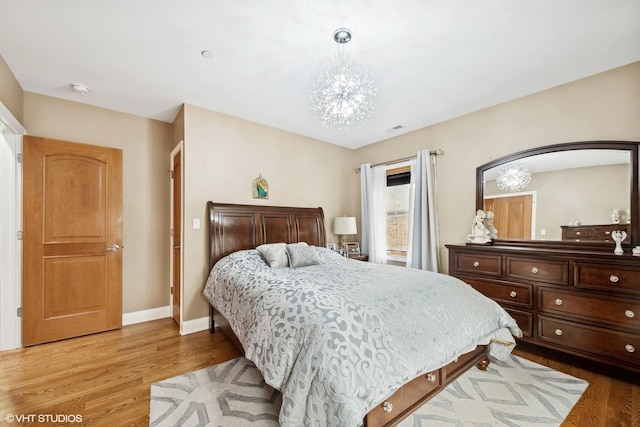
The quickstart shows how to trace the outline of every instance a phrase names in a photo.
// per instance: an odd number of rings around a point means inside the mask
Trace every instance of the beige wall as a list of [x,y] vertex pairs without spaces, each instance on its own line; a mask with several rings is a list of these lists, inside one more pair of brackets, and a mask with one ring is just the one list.
[[173,123],[173,145],[174,147],[185,139],[184,132],[184,105],[178,113]]
[[[421,148],[444,149],[445,155],[438,158],[438,190],[437,197],[442,268],[447,271],[448,255],[443,244],[454,243],[464,243],[475,211],[475,168],[485,163],[510,153],[538,146],[566,142],[590,140],[623,140],[640,141],[640,62],[606,72],[428,127],[356,150],[352,166],[365,162],[377,163],[413,155]],[[354,177],[352,184],[354,188],[358,188],[359,182]]]
[[[216,202],[284,206],[320,207],[324,209],[327,232],[331,231],[332,218],[339,215],[351,215],[355,213],[356,190],[349,184],[354,178],[354,170],[350,167],[352,154],[351,150],[189,105],[184,105],[185,215],[185,229],[183,237],[184,259],[184,319],[191,320],[208,315],[208,306],[201,294],[208,272],[208,226],[204,223],[206,218],[206,202],[210,200]],[[269,200],[257,200],[252,198],[252,182],[260,174],[268,180],[270,189]],[[202,227],[199,231],[191,228],[193,218],[201,219]],[[328,241],[337,241],[334,236],[328,235]]]
[[9,110],[18,121],[22,123],[23,119],[23,89],[6,63],[3,57],[0,55],[0,100]]
[[69,101],[26,92],[24,98],[24,125],[30,135],[123,149],[123,313],[125,313],[169,305],[169,198],[170,178],[168,173],[170,154],[172,147],[172,126],[166,123]]

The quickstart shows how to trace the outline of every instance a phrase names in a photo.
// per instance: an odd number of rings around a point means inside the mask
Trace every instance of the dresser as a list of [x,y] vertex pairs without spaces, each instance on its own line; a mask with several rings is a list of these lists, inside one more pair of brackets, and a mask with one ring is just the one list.
[[516,320],[523,333],[522,341],[640,372],[640,258],[627,253],[620,256],[605,251],[573,250],[509,246],[468,245],[446,245],[449,252],[449,274],[459,278],[498,303]]
[[622,241],[625,243],[629,242],[630,234],[630,224],[606,224],[604,225],[594,225],[566,226],[561,226],[561,237],[563,241],[588,242],[614,242],[610,234],[614,231],[626,231],[627,237]]

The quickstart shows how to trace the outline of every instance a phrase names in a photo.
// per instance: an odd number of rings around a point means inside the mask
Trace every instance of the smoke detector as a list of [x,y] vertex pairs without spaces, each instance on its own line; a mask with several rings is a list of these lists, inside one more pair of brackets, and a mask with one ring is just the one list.
[[89,88],[89,87],[83,84],[79,83],[71,83],[71,86],[74,91],[83,95],[88,93],[90,89]]

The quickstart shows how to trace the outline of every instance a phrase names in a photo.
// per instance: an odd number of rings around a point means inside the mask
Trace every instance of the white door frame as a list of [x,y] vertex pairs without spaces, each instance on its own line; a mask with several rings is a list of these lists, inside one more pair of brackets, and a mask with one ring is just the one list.
[[[170,161],[170,168],[173,178],[173,166],[175,156],[181,153],[181,187],[182,200],[180,201],[181,209],[181,216],[182,220],[180,225],[181,229],[180,236],[184,239],[184,188],[184,162],[183,141],[181,140],[171,152]],[[170,259],[169,290],[173,285],[174,256],[173,227],[173,208],[174,204],[173,183],[172,177],[170,187],[170,227],[171,231],[170,238]],[[184,264],[184,252],[181,248],[179,261],[180,269],[180,289],[174,289],[173,292],[180,292],[180,306],[179,310],[180,314],[180,332],[182,332],[184,322],[183,318],[184,314],[183,310],[184,304],[183,282],[184,272],[183,266]],[[173,295],[169,292],[169,302],[171,317],[173,317]]]
[[22,346],[22,322],[17,312],[22,302],[22,241],[18,234],[22,229],[22,165],[18,161],[18,155],[22,153],[22,135],[26,134],[26,130],[5,106],[0,101],[0,202],[2,206],[0,210],[0,351],[18,348]]

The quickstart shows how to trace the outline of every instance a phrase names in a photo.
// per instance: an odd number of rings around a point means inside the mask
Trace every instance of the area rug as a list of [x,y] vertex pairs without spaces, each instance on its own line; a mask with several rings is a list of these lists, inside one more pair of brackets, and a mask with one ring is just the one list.
[[[492,361],[486,372],[473,367],[421,408],[401,423],[401,427],[443,426],[482,427],[496,426],[523,427],[537,426],[552,427],[559,426],[585,390],[588,383],[582,380],[512,355],[508,361]],[[241,356],[229,361],[152,384],[150,402],[150,426],[212,426],[219,427],[278,426],[278,414],[281,403],[281,395],[265,383],[261,375],[252,363]]]

